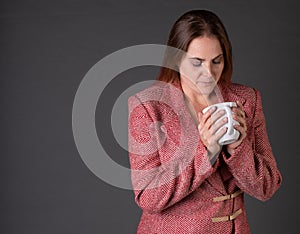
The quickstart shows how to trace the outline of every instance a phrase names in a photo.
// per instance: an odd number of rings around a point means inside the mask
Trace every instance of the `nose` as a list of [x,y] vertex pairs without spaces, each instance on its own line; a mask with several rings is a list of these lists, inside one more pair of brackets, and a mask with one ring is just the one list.
[[202,64],[204,65],[202,66],[204,70],[204,75],[208,77],[212,77],[213,75],[212,67],[210,63],[204,63],[206,64]]

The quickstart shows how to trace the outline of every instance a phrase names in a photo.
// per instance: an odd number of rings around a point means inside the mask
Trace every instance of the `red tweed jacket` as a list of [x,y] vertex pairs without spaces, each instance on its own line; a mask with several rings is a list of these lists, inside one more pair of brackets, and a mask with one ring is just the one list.
[[200,139],[197,127],[185,103],[183,94],[181,89],[170,84],[162,85],[152,85],[151,87],[129,98],[129,154],[132,173],[132,180],[136,202],[143,211],[137,233],[142,234],[177,234],[209,233],[218,234],[237,233],[246,234],[251,232],[247,220],[244,202],[243,192],[263,201],[268,200],[274,194],[281,184],[281,176],[276,164],[268,139],[260,94],[257,90],[238,84],[232,84],[228,86],[219,85],[224,101],[241,101],[247,116],[247,136],[241,144],[229,158],[222,150],[216,162],[212,166],[208,159],[206,149]]

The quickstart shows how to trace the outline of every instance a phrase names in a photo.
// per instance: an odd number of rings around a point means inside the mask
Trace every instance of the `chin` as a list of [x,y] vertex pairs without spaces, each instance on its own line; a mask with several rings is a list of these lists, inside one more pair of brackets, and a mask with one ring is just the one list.
[[214,84],[213,86],[201,87],[199,87],[198,92],[201,96],[202,95],[209,96],[214,90],[216,86]]

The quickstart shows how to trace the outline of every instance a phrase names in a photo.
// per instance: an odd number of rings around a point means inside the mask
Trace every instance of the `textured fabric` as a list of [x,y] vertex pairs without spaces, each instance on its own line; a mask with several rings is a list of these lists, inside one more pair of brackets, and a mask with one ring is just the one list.
[[[155,85],[129,98],[129,155],[132,172],[132,180],[136,202],[143,211],[137,233],[142,234],[162,234],[225,233],[237,233],[246,234],[250,232],[245,210],[243,194],[231,199],[218,202],[213,202],[214,198],[234,193],[240,189],[244,192],[262,201],[268,200],[274,194],[281,184],[281,176],[279,172],[268,140],[262,107],[261,96],[257,90],[238,84],[232,84],[228,86],[219,86],[225,101],[242,101],[247,118],[247,136],[236,150],[233,155],[229,156],[222,151],[213,165],[209,162],[206,149],[200,139],[197,127],[184,101],[182,90],[178,86],[166,85]],[[212,222],[212,218],[230,215],[242,208],[242,212],[234,220],[221,222]]]

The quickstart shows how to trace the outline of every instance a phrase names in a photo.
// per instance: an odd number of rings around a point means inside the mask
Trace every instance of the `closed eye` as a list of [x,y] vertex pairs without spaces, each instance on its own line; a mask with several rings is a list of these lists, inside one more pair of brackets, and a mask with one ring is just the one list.
[[223,58],[222,54],[221,56],[220,54],[218,57],[212,60],[212,63],[215,64],[220,64],[222,62]]
[[[197,57],[192,57],[194,58],[190,58],[190,59],[192,66],[196,67],[200,67],[205,60]],[[223,54],[221,54],[217,56],[213,59],[210,61],[214,64],[221,64],[223,61]]]
[[200,67],[202,65],[203,61],[202,59],[195,58],[191,58],[191,64],[195,67]]

